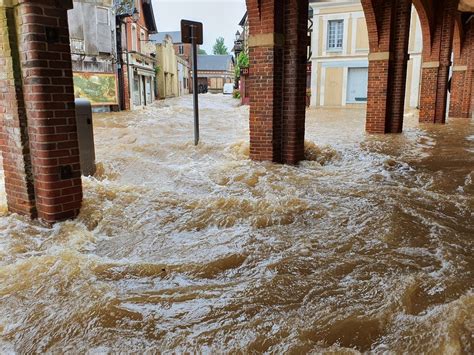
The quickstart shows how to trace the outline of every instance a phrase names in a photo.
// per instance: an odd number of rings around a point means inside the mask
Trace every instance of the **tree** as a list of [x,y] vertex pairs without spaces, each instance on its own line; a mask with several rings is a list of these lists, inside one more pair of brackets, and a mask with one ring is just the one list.
[[198,54],[201,55],[207,55],[207,54],[206,50],[199,48],[198,50]]
[[228,51],[228,50],[224,43],[224,38],[222,37],[220,37],[216,39],[216,42],[214,46],[213,47],[213,54],[216,55],[225,55],[229,54]]

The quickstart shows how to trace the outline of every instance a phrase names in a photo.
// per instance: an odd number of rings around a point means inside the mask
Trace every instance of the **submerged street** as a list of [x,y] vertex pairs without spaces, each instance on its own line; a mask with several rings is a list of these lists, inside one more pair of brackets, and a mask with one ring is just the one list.
[[471,119],[450,121],[445,125],[418,126],[416,113],[407,115],[403,135],[365,135],[365,110],[321,109],[308,111],[306,127],[306,160],[296,167],[253,162],[248,159],[248,109],[229,96],[205,94],[201,96],[201,144],[193,146],[192,96],[157,102],[147,109],[133,112],[97,114],[94,118],[98,170],[95,177],[83,178],[85,198],[81,214],[77,220],[57,224],[51,229],[27,218],[8,214],[2,176],[0,171],[0,352],[102,352],[115,351],[234,352],[282,352],[385,351],[416,353],[474,353],[473,281],[474,259],[474,125]]

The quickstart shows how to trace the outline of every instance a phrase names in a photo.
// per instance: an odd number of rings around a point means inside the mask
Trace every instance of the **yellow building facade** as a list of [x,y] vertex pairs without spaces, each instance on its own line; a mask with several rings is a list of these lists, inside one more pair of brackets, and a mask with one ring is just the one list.
[[[362,6],[358,0],[350,1],[326,2],[311,2],[313,28],[311,48],[311,107],[363,107],[367,101],[368,63],[369,45],[367,27]],[[413,7],[409,49],[410,59],[408,65],[406,103],[406,107],[417,108],[419,100],[421,70],[422,34],[419,19]]]
[[180,92],[179,87],[178,62],[171,36],[166,36],[161,44],[159,42],[156,46],[156,53],[158,66],[157,75],[158,97],[161,99],[169,98],[179,96]]

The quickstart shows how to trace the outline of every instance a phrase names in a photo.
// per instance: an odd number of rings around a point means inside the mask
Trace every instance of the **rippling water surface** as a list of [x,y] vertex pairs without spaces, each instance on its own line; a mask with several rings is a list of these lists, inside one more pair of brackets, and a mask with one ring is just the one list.
[[0,352],[111,352],[115,351],[234,352],[342,352],[473,353],[474,308],[473,280],[474,192],[474,126],[470,120],[451,121],[445,126],[418,126],[413,115],[407,117],[403,135],[365,136],[363,110],[316,110],[308,112],[306,153],[308,160],[295,167],[248,161],[248,109],[223,96],[202,95],[202,143],[196,149],[192,143],[192,98],[188,97],[157,103],[143,112],[95,115],[98,174],[93,178],[84,178],[85,200],[80,218],[48,229],[17,215],[7,215],[4,192],[0,192]]

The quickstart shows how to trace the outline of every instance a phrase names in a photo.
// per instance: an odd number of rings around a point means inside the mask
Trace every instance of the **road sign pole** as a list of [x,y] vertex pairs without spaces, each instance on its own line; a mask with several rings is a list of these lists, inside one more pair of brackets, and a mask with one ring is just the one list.
[[192,47],[193,57],[193,91],[194,113],[194,131],[195,145],[197,146],[199,142],[199,118],[198,87],[198,73],[197,52],[196,35],[197,35],[196,31],[195,26],[191,26]]

